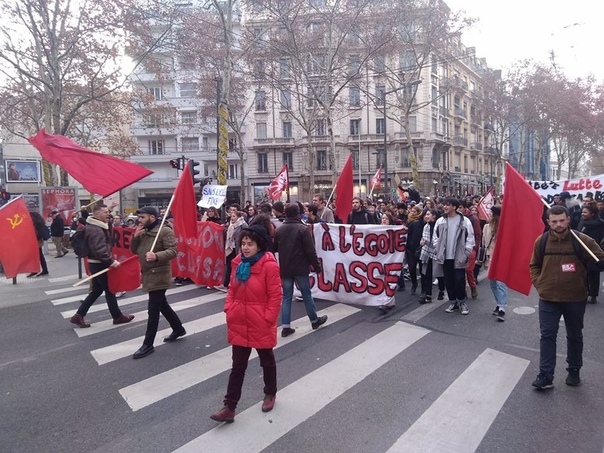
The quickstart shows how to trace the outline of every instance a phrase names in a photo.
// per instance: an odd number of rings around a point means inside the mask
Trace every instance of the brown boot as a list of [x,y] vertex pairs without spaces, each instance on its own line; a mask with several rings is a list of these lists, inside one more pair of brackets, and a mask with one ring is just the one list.
[[75,324],[81,328],[87,328],[91,326],[91,324],[85,321],[84,317],[78,314],[76,314],[71,317],[70,322],[74,324]]
[[270,395],[266,394],[264,398],[262,406],[262,412],[268,412],[272,410],[274,406],[276,398],[276,395]]
[[114,319],[113,322],[114,325],[128,323],[134,319],[134,315],[123,315],[123,314],[119,316],[120,317]]
[[234,422],[235,412],[235,410],[231,410],[229,407],[225,405],[221,410],[211,415],[210,418],[215,421],[221,422],[230,423]]

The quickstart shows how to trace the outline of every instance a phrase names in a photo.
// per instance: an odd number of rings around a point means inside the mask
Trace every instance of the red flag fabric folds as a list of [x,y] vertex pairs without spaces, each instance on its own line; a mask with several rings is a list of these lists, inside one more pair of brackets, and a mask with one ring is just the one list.
[[334,212],[341,220],[345,220],[351,210],[351,206],[353,195],[353,170],[352,155],[349,156],[339,177],[337,183],[335,190],[336,204],[336,208]]
[[287,164],[284,164],[281,171],[279,173],[271,182],[268,189],[268,195],[272,200],[276,200],[280,198],[284,189],[285,191],[289,186],[288,173],[288,169]]
[[371,179],[371,188],[372,190],[376,188],[381,188],[382,168],[382,166],[380,166],[374,175]]
[[508,163],[506,167],[505,178],[505,189],[500,220],[488,274],[489,279],[501,281],[514,290],[526,295],[530,294],[531,284],[529,269],[529,264],[536,238],[544,231],[544,225],[542,221],[543,205],[541,198],[537,193],[512,166]]
[[108,284],[110,292],[114,293],[125,291],[132,291],[137,289],[141,283],[141,269],[138,255],[133,255],[122,261],[120,266],[115,268],[111,268],[108,274]]
[[19,197],[0,207],[0,236],[2,239],[2,244],[0,247],[0,260],[7,278],[14,278],[20,273],[36,273],[40,271],[39,248],[35,230],[31,216],[22,197]]
[[173,195],[171,210],[174,220],[174,226],[176,235],[181,237],[191,249],[192,245],[197,238],[197,210],[195,190],[193,184],[190,164],[186,164]]
[[493,186],[488,191],[480,200],[477,207],[480,220],[489,220],[491,216],[491,208],[494,203],[494,199]]
[[44,128],[27,140],[39,151],[42,158],[61,167],[71,176],[83,185],[89,192],[106,197],[153,173],[148,169],[139,165],[79,146],[71,140],[64,136],[47,134]]

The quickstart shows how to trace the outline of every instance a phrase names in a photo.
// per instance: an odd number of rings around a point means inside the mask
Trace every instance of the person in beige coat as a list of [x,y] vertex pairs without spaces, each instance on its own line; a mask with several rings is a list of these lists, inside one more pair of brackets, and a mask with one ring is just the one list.
[[[134,353],[133,358],[137,359],[145,357],[154,351],[154,342],[158,327],[160,313],[166,318],[173,330],[171,334],[164,338],[164,342],[172,342],[185,335],[186,332],[179,317],[169,305],[165,295],[166,291],[171,285],[172,278],[170,261],[177,256],[177,248],[175,236],[172,227],[166,223],[160,228],[159,214],[156,208],[147,206],[137,211],[138,223],[132,237],[130,247],[132,252],[138,255],[141,266],[143,291],[149,293],[148,310],[149,315],[145,337],[141,348]],[[151,250],[157,236],[155,248]]]

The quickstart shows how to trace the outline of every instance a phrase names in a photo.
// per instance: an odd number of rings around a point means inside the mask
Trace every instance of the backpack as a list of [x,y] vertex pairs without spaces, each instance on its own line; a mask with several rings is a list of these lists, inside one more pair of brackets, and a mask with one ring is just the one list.
[[78,258],[84,258],[88,256],[89,251],[86,239],[86,226],[78,226],[78,227],[71,237],[70,240],[71,245],[74,252]]
[[44,226],[42,230],[42,239],[45,241],[49,240],[50,238],[51,237],[49,228],[46,226]]
[[[588,268],[588,264],[593,260],[586,256],[578,240],[575,236],[571,234],[571,240],[574,252],[574,253],[579,259],[585,268],[586,269]],[[541,234],[540,243],[540,249],[541,261],[545,255],[546,244],[549,237],[549,230]],[[579,232],[573,229],[578,236]]]

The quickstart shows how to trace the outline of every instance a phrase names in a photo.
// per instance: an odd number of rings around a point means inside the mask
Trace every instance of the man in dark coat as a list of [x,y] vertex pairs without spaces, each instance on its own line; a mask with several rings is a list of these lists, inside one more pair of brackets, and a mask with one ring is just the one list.
[[366,211],[363,200],[359,197],[354,197],[352,200],[352,210],[349,214],[347,218],[347,224],[365,225],[366,224],[375,224],[375,218]]
[[[109,213],[108,207],[103,204],[96,204],[92,215],[87,218],[84,236],[88,250],[88,260],[90,272],[95,274],[110,267],[118,267],[121,263],[114,259],[112,253],[112,239],[108,223]],[[90,324],[84,318],[90,307],[104,291],[108,307],[113,320],[113,324],[121,324],[130,322],[135,315],[123,315],[118,305],[116,296],[109,289],[107,272],[92,279],[92,289],[80,306],[76,314],[71,317],[70,322],[82,328],[90,327]]]
[[285,222],[276,230],[274,240],[275,250],[279,255],[280,272],[283,290],[282,315],[282,338],[294,333],[295,329],[291,328],[291,305],[293,296],[294,282],[298,285],[303,298],[307,314],[311,322],[312,328],[316,329],[327,321],[327,315],[318,317],[314,301],[312,297],[309,276],[311,265],[315,272],[320,273],[322,269],[316,253],[313,239],[307,226],[302,223],[298,205],[294,203],[288,203],[285,208]]
[[52,222],[50,227],[51,233],[51,237],[52,241],[55,246],[56,250],[56,254],[55,258],[59,258],[67,254],[69,250],[63,246],[64,226],[64,221],[61,215],[57,210],[53,210],[51,213]]

